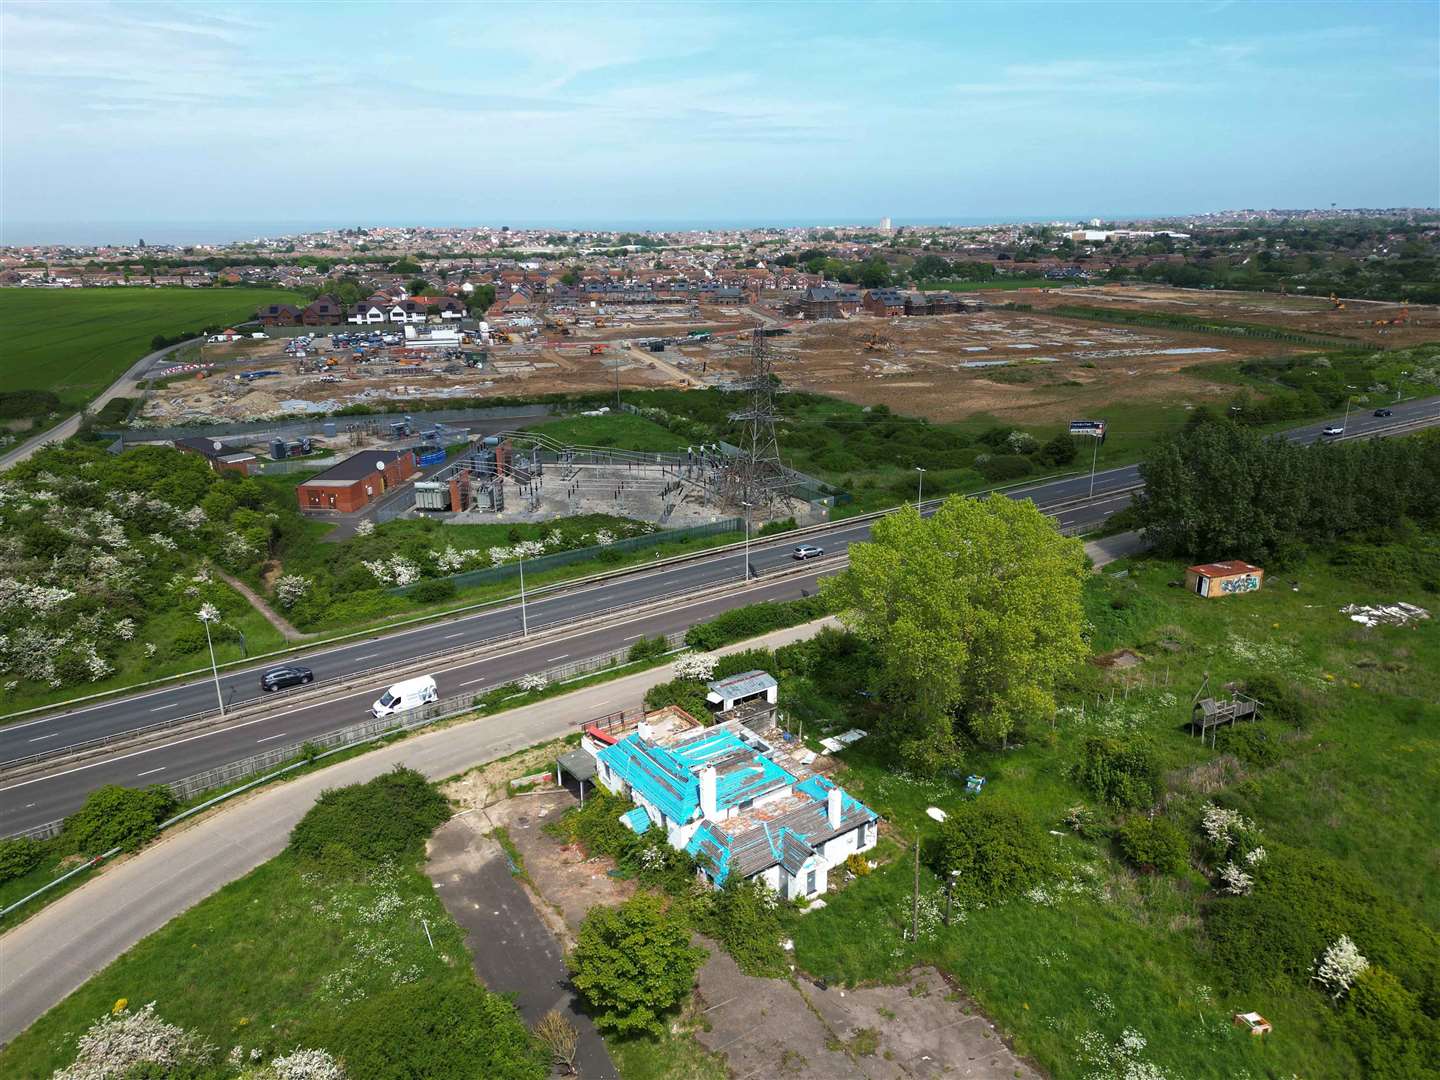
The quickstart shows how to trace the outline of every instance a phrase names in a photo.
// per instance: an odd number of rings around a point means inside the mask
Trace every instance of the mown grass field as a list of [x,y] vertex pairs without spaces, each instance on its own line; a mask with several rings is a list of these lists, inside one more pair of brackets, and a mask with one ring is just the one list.
[[[1114,566],[1086,586],[1095,653],[1130,648],[1142,660],[1126,670],[1089,667],[1066,695],[1056,727],[1033,730],[1009,752],[970,751],[957,778],[925,781],[900,774],[873,737],[844,752],[846,787],[885,816],[880,869],[826,898],[827,908],[789,919],[799,967],[834,982],[890,981],[914,963],[935,963],[959,981],[1026,1053],[1059,1078],[1096,1075],[1095,1047],[1114,1046],[1128,1029],[1144,1037],[1143,1059],[1173,1077],[1355,1077],[1364,1071],[1346,1039],[1346,1016],[1315,985],[1283,977],[1243,989],[1215,958],[1205,919],[1219,898],[1200,854],[1199,809],[1214,799],[1254,820],[1266,844],[1329,857],[1434,932],[1440,925],[1440,895],[1434,888],[1440,809],[1433,797],[1440,770],[1440,623],[1364,629],[1338,610],[1348,603],[1409,601],[1440,612],[1435,583],[1389,572],[1382,557],[1367,569],[1343,570],[1319,556],[1289,571],[1272,575],[1260,593],[1207,602],[1172,586],[1184,567],[1161,559]],[[1059,871],[1040,891],[962,914],[945,928],[943,884],[922,864],[922,930],[918,944],[904,939],[910,916],[912,843],[938,834],[926,807],[954,811],[964,799],[962,777],[970,772],[988,778],[982,798],[1016,804],[1045,833]],[[1129,868],[1109,839],[1083,839],[1063,823],[1069,808],[1082,802],[1113,822],[1123,819],[1069,779],[1085,736],[1100,733],[1149,741],[1162,763],[1165,813],[1192,839],[1192,863],[1182,874],[1146,875]],[[1294,685],[1313,705],[1304,726],[1263,721],[1281,753],[1265,766],[1226,753],[1227,735],[1213,751],[1185,729],[1191,701],[1207,670],[1212,693],[1229,681],[1271,675]],[[781,700],[807,713],[806,735],[820,725],[876,727],[879,707],[833,689],[782,683]],[[1260,1040],[1231,1027],[1232,1013],[1257,1009],[1275,1024],[1275,1034]]]
[[261,304],[296,301],[297,294],[276,290],[225,288],[206,289],[116,287],[71,289],[0,289],[0,391],[48,390],[57,394],[66,405],[79,408],[91,400],[148,351],[156,334],[172,335],[214,324],[225,325],[251,318]]

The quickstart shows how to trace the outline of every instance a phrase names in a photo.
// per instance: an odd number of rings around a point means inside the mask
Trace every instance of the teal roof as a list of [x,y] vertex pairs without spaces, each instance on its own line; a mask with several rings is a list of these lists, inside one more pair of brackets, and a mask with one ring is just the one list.
[[643,807],[637,807],[621,815],[621,821],[637,835],[642,834],[649,828],[651,821],[647,810]]
[[793,783],[795,777],[729,730],[713,729],[668,747],[653,744],[634,734],[598,752],[599,759],[631,786],[634,792],[675,822],[688,823],[699,815],[699,784],[697,771],[712,764],[717,772],[717,807],[724,810]]

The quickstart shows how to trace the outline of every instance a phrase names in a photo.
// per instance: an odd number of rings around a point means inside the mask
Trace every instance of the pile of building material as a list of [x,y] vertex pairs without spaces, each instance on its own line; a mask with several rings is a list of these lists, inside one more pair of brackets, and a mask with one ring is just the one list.
[[1427,610],[1405,602],[1397,602],[1392,605],[1369,605],[1349,604],[1339,610],[1343,614],[1347,614],[1351,620],[1369,628],[1380,624],[1403,626],[1430,618],[1430,614]]

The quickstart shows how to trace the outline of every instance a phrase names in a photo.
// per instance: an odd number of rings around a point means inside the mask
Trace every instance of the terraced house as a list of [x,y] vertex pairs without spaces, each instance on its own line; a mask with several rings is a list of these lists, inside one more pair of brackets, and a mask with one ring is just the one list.
[[643,721],[633,733],[595,752],[598,782],[637,805],[621,819],[638,834],[659,828],[670,846],[687,851],[701,862],[706,879],[718,887],[735,875],[745,879],[759,879],[787,899],[819,896],[827,891],[829,873],[853,854],[870,850],[878,840],[878,815],[821,774],[801,778],[777,761],[775,746],[734,720],[714,726],[663,731]]

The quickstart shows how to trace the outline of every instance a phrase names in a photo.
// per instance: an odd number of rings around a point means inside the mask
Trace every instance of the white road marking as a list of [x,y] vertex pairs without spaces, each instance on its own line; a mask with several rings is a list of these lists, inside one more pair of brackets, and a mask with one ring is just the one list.
[[546,663],[551,663],[568,658],[570,654],[563,654],[559,656],[547,659]]
[[458,685],[467,686],[486,681],[488,677],[484,677],[464,682],[462,682]]
[[379,653],[374,654],[367,654],[357,657],[351,658],[355,660],[360,660],[374,658],[383,655]]
[[445,636],[445,640],[447,640],[464,636],[466,632],[463,631],[458,633],[447,635]]
[[138,777],[142,777],[154,774],[165,770],[166,767],[161,767],[137,774]]
[[629,641],[637,639],[644,636],[643,634],[634,634],[636,635],[631,635],[623,639],[625,641]]
[[28,740],[31,742],[41,741],[59,736],[62,732],[55,732],[48,735],[41,736]]
[[180,703],[176,702],[171,704],[165,705],[149,710],[151,712],[157,712],[179,707]]
[[283,736],[287,733],[282,732],[274,735],[265,737],[257,740],[257,743],[262,743],[265,741],[269,741]]

